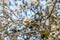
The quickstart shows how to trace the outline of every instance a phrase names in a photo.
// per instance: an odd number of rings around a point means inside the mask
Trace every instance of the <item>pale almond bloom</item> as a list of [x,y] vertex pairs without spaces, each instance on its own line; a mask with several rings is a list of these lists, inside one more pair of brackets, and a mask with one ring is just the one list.
[[3,13],[7,13],[9,11],[7,9],[3,9],[1,10]]
[[37,0],[31,0],[31,2],[37,2]]
[[4,24],[8,24],[6,20],[5,19],[2,23]]
[[8,3],[8,0],[3,0],[1,1],[3,2],[4,1],[4,3]]
[[55,4],[60,6],[60,3],[58,2]]
[[51,36],[56,37],[56,32],[51,32],[50,34]]
[[57,30],[56,29],[56,25],[53,25],[52,23],[51,27],[51,31]]
[[48,27],[49,23],[49,19],[46,20],[46,24]]
[[53,8],[53,6],[50,6],[49,10],[49,14],[50,14]]
[[48,37],[48,40],[53,40],[53,38],[52,37]]
[[31,0],[31,4],[38,4],[37,0]]
[[51,25],[51,31],[58,31],[56,30],[60,28],[58,25],[57,25]]
[[31,19],[28,17],[23,20],[23,24],[26,25],[27,23],[25,22],[30,22]]
[[19,11],[19,8],[17,8],[12,11],[16,13]]
[[60,27],[60,25],[56,25],[58,26],[55,28],[59,29]]
[[60,35],[58,35],[59,40],[60,39]]
[[44,17],[46,14],[43,10],[42,13]]

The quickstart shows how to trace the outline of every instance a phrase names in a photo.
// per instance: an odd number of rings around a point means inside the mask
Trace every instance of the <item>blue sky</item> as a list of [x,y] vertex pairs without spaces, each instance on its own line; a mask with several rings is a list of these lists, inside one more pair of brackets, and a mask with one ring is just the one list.
[[[12,5],[8,7],[13,10],[16,8],[20,8],[20,5],[23,4],[22,1],[17,0],[19,1],[17,1],[18,5],[18,6],[15,5],[15,1],[13,0],[9,0],[9,3],[10,1]],[[33,17],[31,16],[35,14],[35,13],[29,9],[24,10],[26,11],[28,16],[31,17]],[[43,2],[41,2],[43,5],[44,10],[45,9],[46,1],[44,0],[39,0]],[[15,19],[19,19],[19,17],[17,14],[16,16],[12,15],[12,18]],[[23,17],[26,17],[25,13],[22,9],[22,13]],[[29,0],[24,0],[24,1],[29,3],[31,1]],[[37,10],[40,11],[40,10],[39,6],[38,8],[36,11],[37,13]],[[18,17],[18,18],[16,17],[17,15]],[[30,6],[30,8],[31,8],[31,7]],[[20,9],[20,11],[21,11],[21,10]]]

